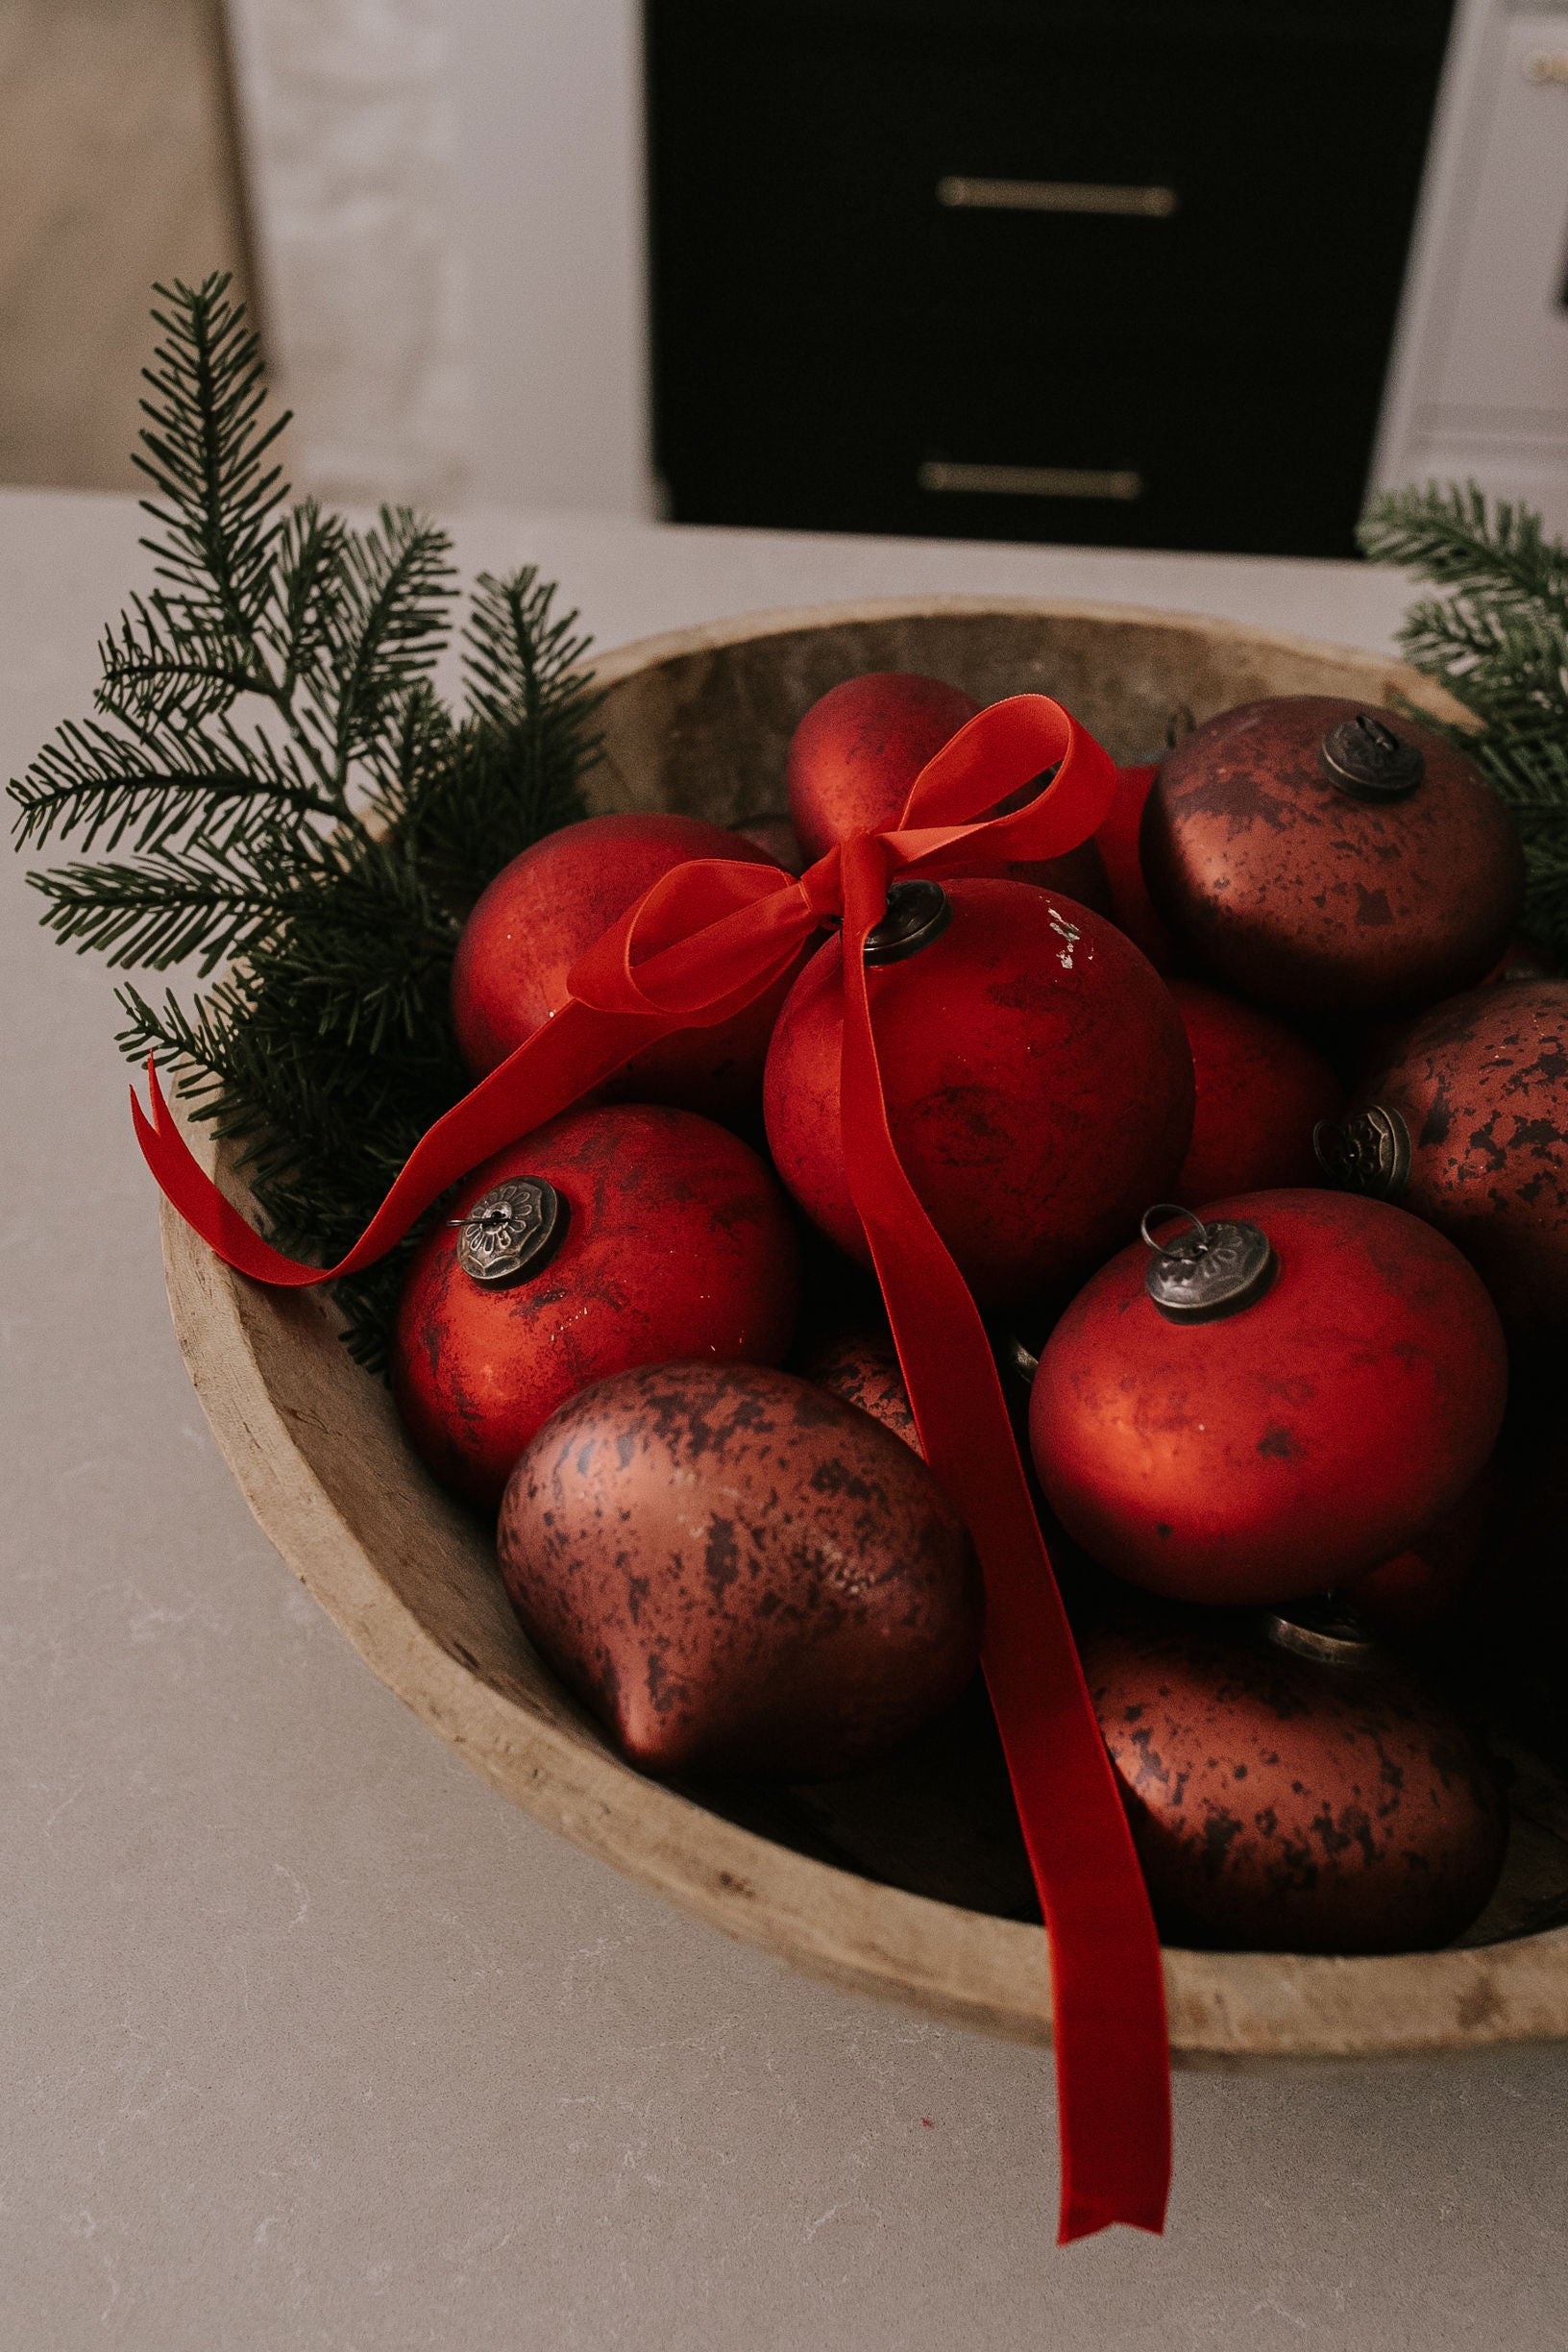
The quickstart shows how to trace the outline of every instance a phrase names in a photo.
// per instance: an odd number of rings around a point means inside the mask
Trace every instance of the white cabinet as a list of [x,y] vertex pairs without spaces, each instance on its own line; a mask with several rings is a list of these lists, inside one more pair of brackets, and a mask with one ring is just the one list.
[[1473,478],[1493,495],[1523,500],[1544,510],[1553,529],[1568,534],[1568,6],[1513,9],[1495,0],[1461,0],[1440,107],[1374,473],[1380,485],[1396,486],[1413,480]]

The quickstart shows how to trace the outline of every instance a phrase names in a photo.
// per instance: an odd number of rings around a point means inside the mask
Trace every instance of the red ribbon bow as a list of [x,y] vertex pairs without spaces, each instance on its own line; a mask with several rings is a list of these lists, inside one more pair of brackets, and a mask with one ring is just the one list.
[[[334,1280],[378,1259],[461,1176],[553,1116],[658,1039],[732,1017],[781,976],[822,922],[842,917],[845,999],[842,1087],[845,1153],[852,1195],[875,1263],[925,1458],[964,1514],[983,1570],[987,1605],[983,1663],[1049,1936],[1062,2153],[1061,2242],[1119,2222],[1162,2229],[1170,2170],[1169,2086],[1161,1952],[1130,1834],[1020,1464],[991,1348],[971,1294],[905,1176],[889,1131],[862,954],[868,934],[883,917],[889,881],[911,869],[932,878],[993,861],[1051,859],[1081,844],[1105,821],[1117,774],[1106,752],[1053,700],[1028,694],[992,705],[968,723],[918,775],[894,828],[848,838],[798,879],[758,864],[698,859],[665,875],[572,969],[568,1003],[427,1132],[358,1242],[331,1268],[300,1265],[259,1238],[198,1166],[173,1121],[150,1065],[151,1119],[132,1094],[137,1137],[150,1168],[172,1204],[228,1264],[267,1285],[300,1286]],[[1021,808],[988,820],[991,811],[1055,764],[1055,777]]]

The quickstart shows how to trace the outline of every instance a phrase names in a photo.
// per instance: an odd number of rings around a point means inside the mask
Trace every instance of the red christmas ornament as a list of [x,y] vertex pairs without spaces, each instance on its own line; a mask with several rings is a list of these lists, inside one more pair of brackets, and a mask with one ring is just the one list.
[[[981,1305],[1016,1307],[1081,1274],[1133,1228],[1139,1206],[1174,1175],[1190,1138],[1192,1063],[1169,991],[1121,933],[1076,903],[1009,881],[896,883],[889,893],[889,916],[868,945],[870,995],[891,1132],[911,1183]],[[812,1218],[846,1254],[870,1262],[844,1161],[839,1106],[843,1012],[841,945],[830,941],[798,979],[779,1017],[764,1081],[768,1137],[780,1175]]]
[[[739,834],[690,817],[664,812],[638,812],[591,818],[550,834],[509,863],[481,894],[463,928],[453,969],[453,1009],[459,1049],[475,1079],[498,1066],[565,1002],[567,976],[578,958],[661,877],[691,859],[723,858],[775,864],[766,851]],[[727,1022],[684,1032],[647,1048],[603,1090],[623,1099],[667,1102],[726,1120],[753,1115],[772,1020],[789,986],[786,979]]]
[[815,862],[849,834],[886,824],[899,811],[919,771],[983,705],[961,690],[923,674],[877,672],[847,679],[820,698],[797,723],[789,747],[786,770],[790,815],[808,862]]
[[1149,795],[1140,833],[1141,865],[1154,902],[1185,946],[1221,981],[1260,1002],[1311,1014],[1414,1010],[1482,979],[1510,939],[1523,900],[1523,854],[1511,815],[1463,752],[1400,715],[1332,698],[1299,696],[1249,703],[1206,723],[1168,754]]
[[1139,843],[1142,817],[1157,772],[1151,764],[1119,770],[1115,800],[1093,839],[1106,880],[1110,916],[1163,975],[1182,969],[1182,953],[1167,924],[1150,897],[1141,864]]
[[1346,1596],[1374,1634],[1393,1640],[1422,1636],[1443,1624],[1474,1580],[1497,1509],[1499,1483],[1494,1465],[1490,1463],[1452,1509],[1392,1558],[1345,1584]]
[[397,1405],[413,1445],[442,1482],[471,1501],[494,1505],[520,1452],[550,1414],[584,1387],[627,1367],[682,1357],[776,1363],[791,1344],[798,1294],[798,1250],[784,1200],[761,1159],[734,1135],[691,1114],[657,1106],[611,1106],[570,1112],[492,1159],[460,1188],[447,1220],[425,1239],[406,1277],[395,1329],[392,1378]]
[[1316,1050],[1278,1019],[1224,992],[1191,981],[1175,979],[1168,984],[1185,1027],[1194,1062],[1196,1095],[1192,1139],[1173,1196],[1198,1207],[1221,1194],[1311,1184],[1320,1175],[1311,1139],[1319,1122],[1338,1117],[1345,1093],[1331,1066]]
[[498,1541],[505,1581],[527,1631],[641,1766],[660,1772],[723,1769],[817,1775],[845,1773],[890,1748],[958,1698],[976,1667],[982,1622],[980,1580],[962,1520],[922,1460],[864,1412],[782,1371],[673,1362],[606,1380],[564,1408],[540,1432],[517,1464],[502,1504]]
[[1568,980],[1504,982],[1474,990],[1436,1008],[1405,1032],[1387,1063],[1360,1087],[1352,1115],[1322,1141],[1323,1165],[1336,1182],[1374,1197],[1393,1200],[1433,1225],[1463,1250],[1484,1279],[1511,1337],[1530,1343],[1568,1330]]
[[1507,1812],[1485,1756],[1464,1725],[1418,1678],[1335,1612],[1311,1610],[1246,1629],[1188,1614],[1114,1624],[1080,1638],[1081,1660],[1113,1762],[1121,1780],[1135,1842],[1165,1941],[1229,1948],[1351,1954],[1435,1948],[1461,1933],[1484,1908],[1502,1872]]
[[1507,1351],[1495,1311],[1472,1267],[1438,1233],[1385,1204],[1323,1191],[1279,1190],[1221,1200],[1160,1246],[1124,1249],[1075,1299],[1045,1342],[1032,1394],[1029,1438],[1050,1506],[1093,1558],[1144,1588],[1182,1600],[1218,1604],[1278,1603],[1340,1585],[1401,1551],[1456,1503],[1480,1471],[1498,1434],[1507,1392]]
[[[807,862],[813,862],[852,833],[894,823],[922,768],[983,707],[967,693],[921,674],[869,673],[834,687],[812,706],[795,731],[788,752],[787,774],[791,819]],[[1057,859],[976,866],[974,874],[1016,879],[1062,892],[1099,912],[1109,912],[1110,896],[1098,850],[1087,842]],[[1036,791],[1030,784],[991,813],[1021,804]]]
[[807,1353],[800,1364],[801,1376],[870,1415],[918,1453],[921,1452],[916,1425],[894,1346],[889,1332],[854,1327],[824,1340]]
[[729,828],[737,836],[747,841],[791,874],[799,875],[804,870],[805,856],[788,815],[759,815]]

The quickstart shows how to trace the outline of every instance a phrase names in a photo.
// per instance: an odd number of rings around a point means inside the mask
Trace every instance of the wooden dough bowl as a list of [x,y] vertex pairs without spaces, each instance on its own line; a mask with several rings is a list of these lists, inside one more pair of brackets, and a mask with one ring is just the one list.
[[[1051,2038],[1044,1932],[1010,1899],[940,1899],[907,1857],[932,1846],[904,1798],[903,1843],[875,1776],[835,1804],[684,1792],[647,1778],[622,1762],[530,1651],[508,1611],[486,1533],[435,1488],[404,1442],[385,1389],[352,1363],[318,1295],[263,1290],[229,1271],[165,1209],[163,1241],[174,1321],[188,1368],[214,1433],[262,1530],[377,1674],[441,1737],[508,1798],[572,1840],[716,1926],[821,1978],[897,1999],[924,2013],[1038,2045]],[[673,806],[729,823],[783,807],[784,748],[795,723],[817,696],[841,679],[873,668],[933,672],[987,700],[1022,689],[1051,692],[1124,760],[1157,750],[1177,709],[1203,718],[1261,694],[1310,691],[1386,702],[1397,691],[1436,709],[1433,689],[1386,660],[1220,622],[1125,607],[957,598],[935,603],[890,601],[750,616],[642,643],[604,657],[606,756],[591,785],[599,808]],[[1568,2035],[1568,1926],[1520,1934],[1521,1922],[1568,1919],[1568,1806],[1540,1775],[1547,1797],[1521,1832],[1534,1886],[1497,1927],[1492,1910],[1462,1948],[1408,1956],[1350,1959],[1168,1949],[1165,1964],[1173,2049],[1179,2065],[1222,2065],[1270,2057],[1417,2052]],[[954,1845],[984,1850],[963,1827]]]

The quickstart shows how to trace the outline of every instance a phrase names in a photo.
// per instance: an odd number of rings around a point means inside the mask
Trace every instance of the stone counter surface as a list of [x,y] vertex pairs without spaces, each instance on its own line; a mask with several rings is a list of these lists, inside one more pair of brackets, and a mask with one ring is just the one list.
[[[1446,2063],[1179,2077],[1176,2197],[1164,2243],[1120,2232],[1058,2253],[1049,2061],[806,1983],[681,1918],[491,1796],[373,1679],[259,1536],[215,1452],[175,1350],[162,1292],[153,1193],[131,1139],[108,971],[53,945],[13,859],[4,862],[3,1511],[0,1515],[0,2344],[9,2352],[588,2352],[623,2344],[646,2352],[991,2352],[1047,2343],[1079,2352],[1547,2351],[1568,2340],[1568,2052],[1526,2049]],[[1406,596],[1398,578],[1335,565],[735,534],[479,512],[458,526],[464,567],[539,562],[605,644],[745,609],[838,597],[992,590],[1160,603],[1384,647]],[[56,722],[88,706],[96,632],[141,573],[130,500],[0,493],[0,749],[15,774]]]

